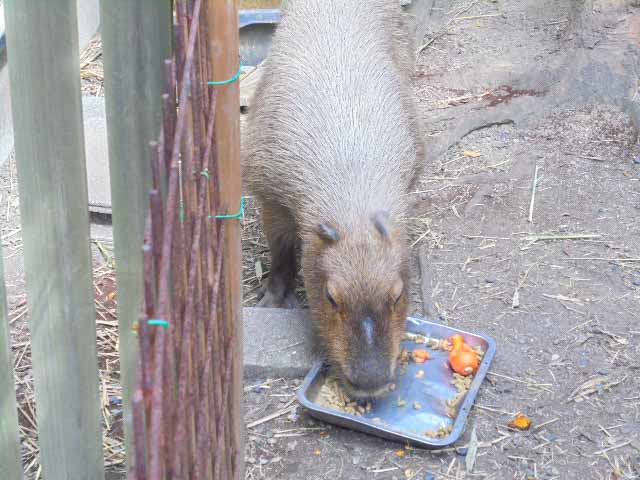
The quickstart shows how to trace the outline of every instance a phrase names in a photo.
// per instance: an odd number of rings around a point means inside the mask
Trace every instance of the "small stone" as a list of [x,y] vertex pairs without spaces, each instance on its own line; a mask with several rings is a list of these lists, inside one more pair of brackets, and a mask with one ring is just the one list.
[[464,447],[458,447],[457,449],[456,447],[455,453],[460,456],[466,456],[468,452],[468,448]]
[[493,276],[488,276],[485,280],[486,283],[492,284],[497,282],[497,279]]
[[640,277],[639,277],[635,279],[634,279],[632,283],[633,283],[634,286],[636,286],[640,287]]
[[259,460],[259,464],[261,465],[265,465],[269,463],[269,460],[265,459],[267,458],[261,457]]
[[559,339],[554,339],[552,342],[552,344],[556,346],[560,344],[561,342],[561,340]]
[[352,458],[352,463],[353,465],[357,465],[359,464],[361,460],[360,457],[355,456],[353,457]]
[[633,163],[637,165],[640,165],[640,157],[636,157],[633,159]]
[[600,369],[596,372],[599,374],[605,376],[609,375],[609,370],[605,369]]
[[299,420],[300,416],[298,412],[298,407],[296,407],[288,414],[287,418],[290,422],[295,423]]
[[553,362],[557,362],[560,358],[560,355],[556,354],[553,354],[551,357],[551,361]]
[[251,464],[255,464],[256,463],[256,459],[253,457],[248,457],[245,459],[247,463]]

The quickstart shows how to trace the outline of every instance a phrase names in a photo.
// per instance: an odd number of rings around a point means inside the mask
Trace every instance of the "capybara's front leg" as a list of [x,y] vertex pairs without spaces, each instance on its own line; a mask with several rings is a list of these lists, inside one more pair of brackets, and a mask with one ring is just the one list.
[[288,209],[270,202],[262,202],[261,212],[263,226],[268,242],[272,258],[272,262],[269,276],[259,295],[258,307],[287,308],[291,309],[299,306],[295,291],[297,268],[297,253],[298,239],[295,222]]

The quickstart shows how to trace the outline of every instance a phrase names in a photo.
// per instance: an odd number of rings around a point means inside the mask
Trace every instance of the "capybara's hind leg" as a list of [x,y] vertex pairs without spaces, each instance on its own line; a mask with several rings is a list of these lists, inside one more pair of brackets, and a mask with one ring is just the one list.
[[276,204],[264,202],[261,209],[262,221],[272,258],[272,262],[269,276],[259,295],[258,307],[291,308],[297,308],[298,302],[295,293],[295,289],[297,269],[297,262],[296,257],[298,241],[295,222],[287,209]]

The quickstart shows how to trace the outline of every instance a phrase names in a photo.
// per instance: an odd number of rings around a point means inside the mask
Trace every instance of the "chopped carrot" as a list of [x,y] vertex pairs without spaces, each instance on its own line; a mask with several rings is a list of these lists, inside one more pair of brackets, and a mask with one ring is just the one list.
[[429,352],[425,350],[421,349],[414,349],[412,353],[412,358],[415,363],[423,363],[430,358]]

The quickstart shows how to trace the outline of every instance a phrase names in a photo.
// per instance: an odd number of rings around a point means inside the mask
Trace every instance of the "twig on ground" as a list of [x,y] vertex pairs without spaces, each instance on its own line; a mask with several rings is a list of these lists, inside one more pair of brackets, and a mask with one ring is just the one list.
[[539,167],[540,166],[536,165],[534,173],[534,177],[532,187],[531,199],[530,201],[528,221],[531,223],[533,222],[533,214],[535,198],[538,182],[538,175]]

